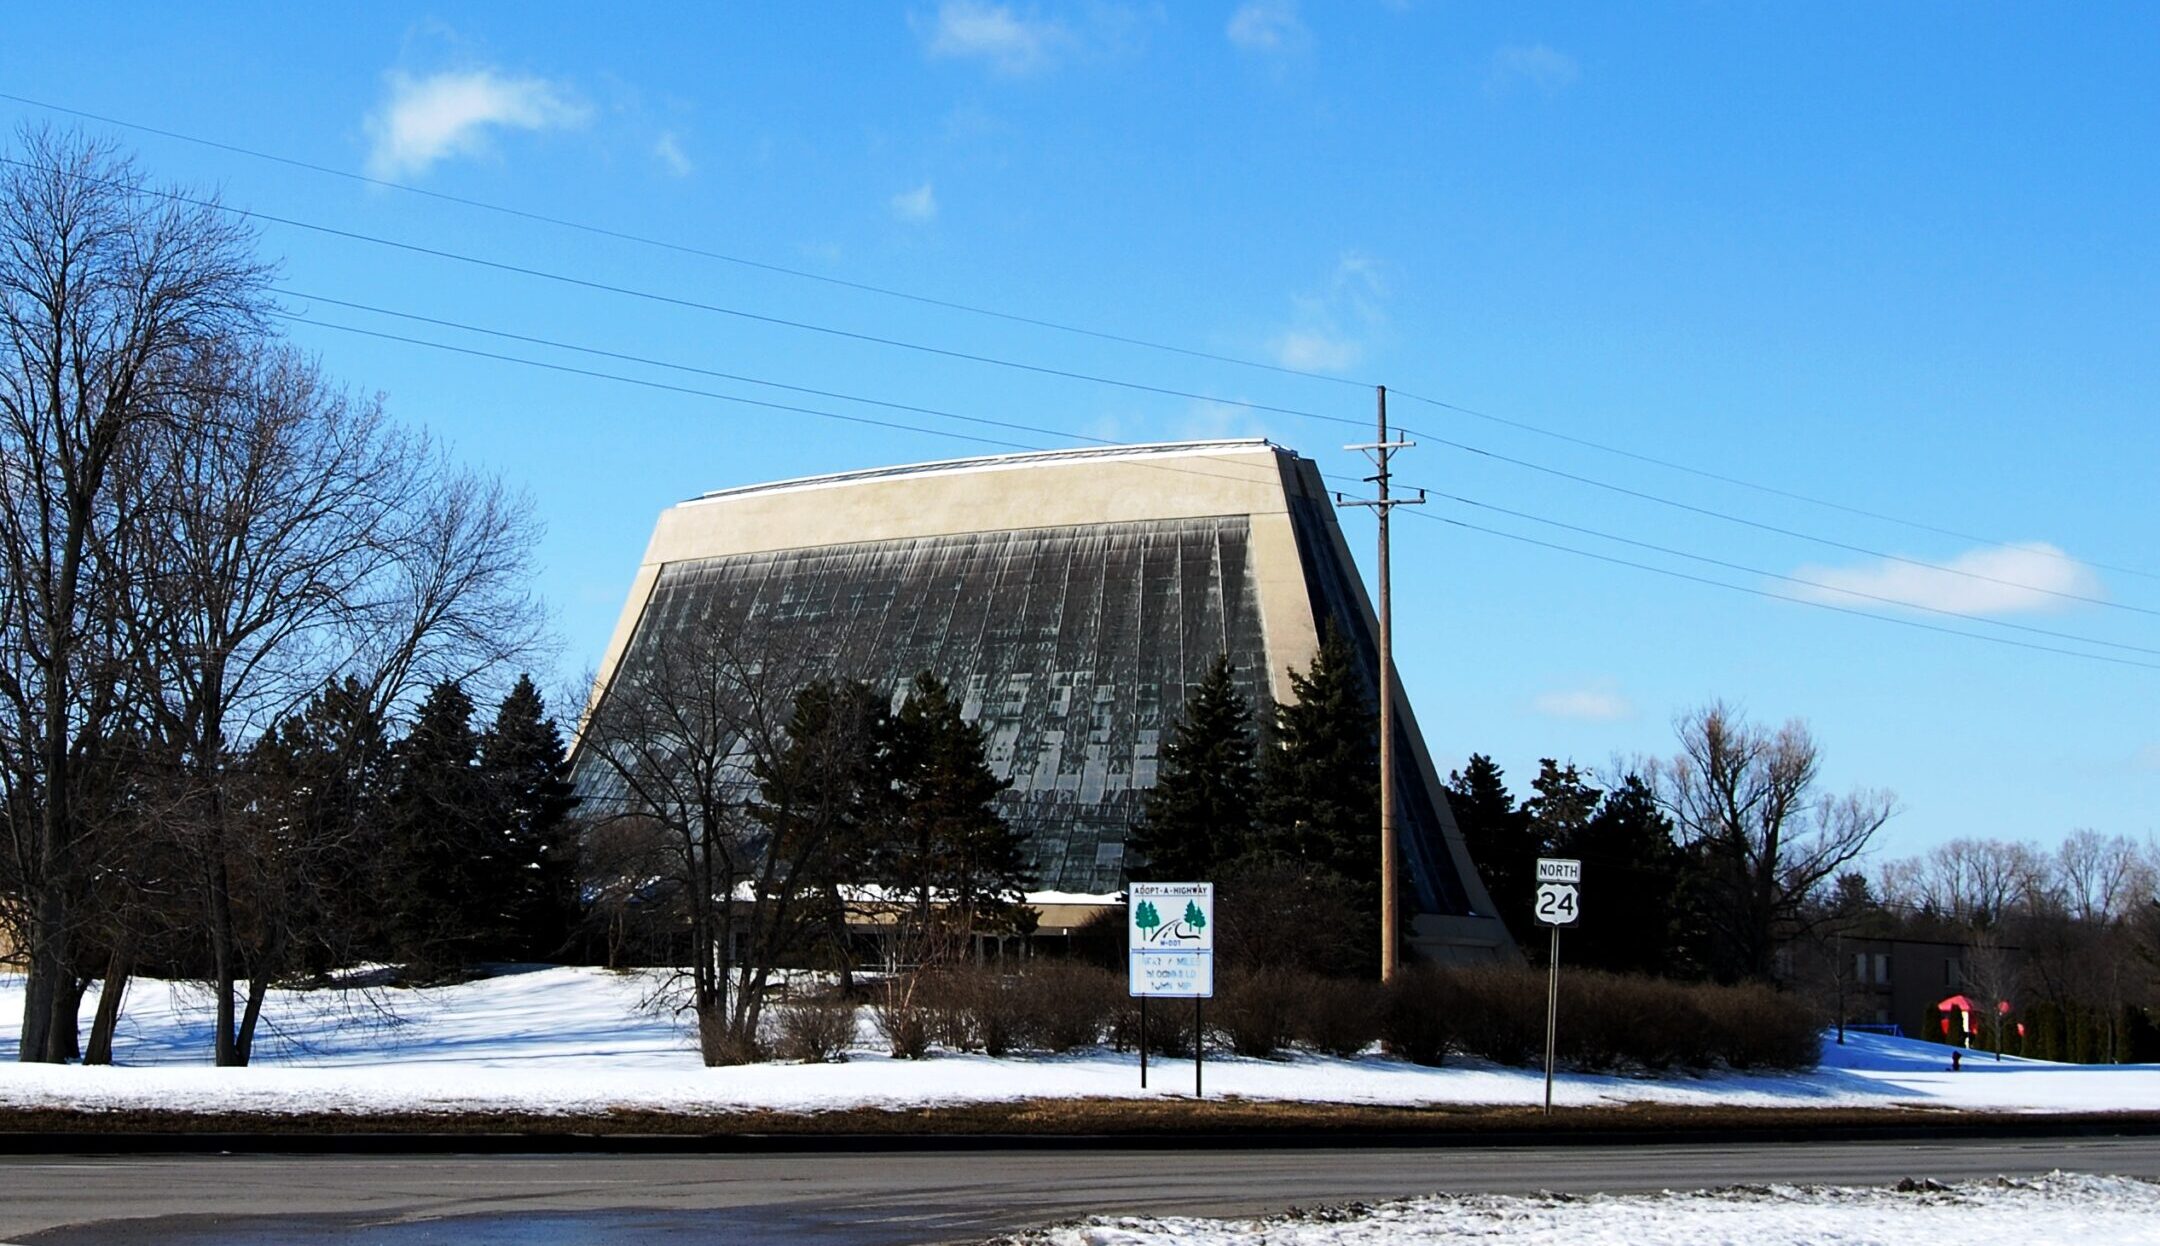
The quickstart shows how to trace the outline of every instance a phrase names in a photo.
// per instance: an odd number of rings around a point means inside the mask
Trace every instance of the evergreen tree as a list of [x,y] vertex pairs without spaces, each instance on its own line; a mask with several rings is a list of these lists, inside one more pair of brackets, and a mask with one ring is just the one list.
[[846,922],[845,885],[870,881],[880,821],[889,817],[893,798],[887,752],[893,727],[886,701],[864,682],[820,679],[803,687],[794,698],[786,741],[773,757],[759,759],[753,770],[760,783],[760,801],[753,813],[771,832],[771,849],[797,861],[794,876],[818,901],[800,912],[803,929],[821,935],[830,957],[848,984],[853,958]]
[[1251,846],[1257,769],[1252,709],[1234,681],[1234,670],[1226,654],[1219,654],[1200,683],[1193,687],[1160,752],[1156,784],[1146,793],[1144,817],[1133,827],[1127,843],[1139,859],[1146,876],[1160,880],[1212,879],[1220,866],[1243,855]]
[[964,720],[948,686],[927,671],[916,678],[901,709],[894,715],[887,758],[892,803],[883,855],[885,877],[914,902],[917,931],[926,936],[942,924],[963,938],[1013,922],[1032,873],[1024,839],[998,813],[993,802],[1011,783],[997,778],[987,762],[985,737],[979,727]]
[[559,956],[581,914],[575,872],[577,857],[576,830],[569,817],[576,806],[562,737],[529,675],[522,675],[499,706],[494,720],[479,746],[480,771],[500,868],[488,872],[500,894],[476,896],[475,926],[499,930],[503,937],[493,946],[481,947],[482,955],[544,960]]
[[255,780],[255,812],[271,832],[263,838],[266,847],[289,855],[285,876],[305,878],[306,884],[291,894],[296,910],[289,925],[300,937],[294,960],[317,975],[381,951],[386,922],[378,898],[382,893],[382,815],[389,778],[391,747],[383,721],[360,682],[350,677],[324,688],[299,711],[284,718],[252,746],[248,768]]
[[1377,893],[1379,793],[1377,721],[1347,642],[1330,626],[1307,672],[1289,672],[1296,699],[1274,707],[1270,747],[1263,753],[1261,796],[1256,808],[1259,848],[1274,855],[1324,868]]
[[1505,784],[1503,770],[1487,755],[1473,754],[1462,771],[1450,773],[1447,794],[1448,805],[1462,834],[1469,857],[1485,883],[1498,915],[1512,931],[1523,931],[1532,923],[1531,910],[1534,898],[1534,872],[1529,862],[1536,855],[1530,812],[1518,806]]
[[456,680],[431,687],[408,735],[393,748],[393,776],[385,813],[386,912],[389,920],[389,954],[416,977],[435,977],[468,963],[481,948],[504,937],[498,900],[508,868],[508,845],[495,833],[478,764],[479,739],[472,727],[473,703]]
[[1606,795],[1594,814],[1580,828],[1557,835],[1550,848],[1554,854],[1583,861],[1585,889],[1595,898],[1586,908],[1580,925],[1591,937],[1575,941],[1567,957],[1576,963],[1614,971],[1679,976],[1693,972],[1677,945],[1682,856],[1671,826],[1649,786],[1632,773]]

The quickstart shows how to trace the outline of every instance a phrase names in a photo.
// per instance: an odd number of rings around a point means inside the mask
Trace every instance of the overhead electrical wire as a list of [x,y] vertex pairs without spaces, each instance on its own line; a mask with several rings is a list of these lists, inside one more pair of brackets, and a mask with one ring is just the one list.
[[[1372,382],[1108,331],[850,279],[427,188],[7,92],[0,92],[0,100],[196,145],[317,174],[518,219],[855,291],[1084,337],[1309,380],[1370,389]],[[2016,548],[2040,556],[2149,579],[2160,579],[2160,572],[2079,558],[2058,551],[2023,545],[1853,505],[1694,466],[1398,388],[1390,391],[1403,399],[1673,471],[1872,520],[2001,548]]]
[[[1363,428],[1364,421],[1304,409],[1261,403],[908,341],[615,284],[386,237],[238,207],[169,190],[133,186],[138,193],[230,215],[573,287],[775,326],[985,365],[1165,396]],[[35,170],[44,168],[10,157],[0,157],[0,164]],[[90,179],[95,182],[113,184],[110,179]]]
[[[1046,451],[1057,447],[998,439],[781,403],[555,363],[282,313],[294,322],[495,361],[750,406],[952,438],[1024,451]],[[1464,529],[1691,582],[1871,620],[2029,650],[2141,668],[2160,669],[2160,664],[1951,628],[1724,581],[1564,545],[1425,512],[1411,512],[1419,517],[1445,522]],[[1430,489],[1447,500],[1707,564],[1883,602],[1893,606],[1958,617],[1957,612],[1874,594],[1857,592],[1688,552]],[[1974,619],[1976,623],[2033,633],[2082,644],[2150,653],[2160,650],[1998,620]],[[1016,424],[929,408],[913,408],[918,413],[1069,439],[1101,441],[1064,430]],[[531,344],[612,353],[519,335],[503,334]],[[1156,463],[1162,469],[1233,479],[1252,479]],[[653,366],[701,371],[693,366],[627,357]],[[828,390],[825,395],[847,401],[876,401]],[[1323,478],[1340,486],[1352,483],[1338,476]]]
[[1934,562],[1891,553],[1702,506],[1501,453],[1424,431],[1405,428],[1403,433],[1459,451],[1599,489],[1730,523],[1900,564],[2057,598],[2146,615],[2160,616],[2159,610],[2063,590],[2053,589]]
[[2054,551],[2034,550],[2027,546],[1852,505],[1695,466],[1465,406],[1420,395],[1391,386],[1388,394],[1410,401],[1650,465],[1876,521],[1999,548],[2017,548],[2054,558],[2148,579],[2160,579],[2160,572],[2089,560]]
[[1589,559],[1767,599],[1788,602],[1895,625],[1985,642],[2132,667],[2160,670],[2160,663],[2151,663],[1950,628],[1916,620],[1862,610],[1728,582],[1479,525],[1453,517],[1412,510],[1414,516],[1468,530]]
[[1371,389],[1366,381],[1092,328],[815,272],[702,247],[430,189],[211,139],[0,91],[1,100],[223,151],[358,183],[610,239],[899,300],[1109,342],[1326,383]]

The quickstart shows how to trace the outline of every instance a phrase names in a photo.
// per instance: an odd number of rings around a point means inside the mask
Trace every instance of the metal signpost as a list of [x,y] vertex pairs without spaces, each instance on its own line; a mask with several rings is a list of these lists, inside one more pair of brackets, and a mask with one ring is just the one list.
[[1552,1091],[1555,1056],[1560,935],[1560,927],[1575,924],[1580,914],[1581,861],[1572,859],[1539,858],[1536,863],[1537,888],[1534,909],[1536,920],[1551,929],[1548,993],[1548,1009],[1545,1044],[1545,1087],[1544,1112],[1549,1115],[1552,1109]]
[[1202,1096],[1202,1000],[1213,996],[1214,888],[1212,883],[1136,883],[1131,884],[1128,901],[1129,993],[1140,1000],[1141,1086],[1147,1087],[1146,1003],[1152,997],[1190,998],[1194,1001],[1195,1097]]

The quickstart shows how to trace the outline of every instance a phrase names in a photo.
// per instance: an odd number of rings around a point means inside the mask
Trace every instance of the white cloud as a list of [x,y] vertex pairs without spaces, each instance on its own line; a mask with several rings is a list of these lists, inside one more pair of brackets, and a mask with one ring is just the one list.
[[939,208],[932,183],[926,182],[917,188],[896,194],[890,199],[890,205],[895,215],[902,220],[917,223],[929,222],[937,216]]
[[1355,366],[1363,359],[1363,348],[1358,342],[1320,330],[1290,330],[1279,334],[1268,342],[1269,351],[1279,365],[1309,371],[1342,371]]
[[448,157],[479,155],[487,150],[489,133],[502,128],[535,131],[584,125],[590,111],[562,86],[537,77],[508,77],[488,68],[415,77],[396,70],[387,75],[388,99],[365,123],[373,141],[368,164],[371,173],[383,177],[417,173]]
[[1344,371],[1357,365],[1367,356],[1363,338],[1384,329],[1387,320],[1382,304],[1386,292],[1377,262],[1359,251],[1342,253],[1321,289],[1293,300],[1297,312],[1291,325],[1267,341],[1268,351],[1280,366],[1313,371]]
[[694,171],[695,166],[684,151],[676,135],[671,130],[660,134],[653,147],[653,154],[673,177],[685,177]]
[[925,39],[927,55],[938,58],[983,60],[999,73],[1018,77],[1050,66],[1058,52],[1072,42],[1072,33],[1060,21],[1019,15],[1008,5],[985,3],[980,0],[943,0],[933,19],[913,23]]
[[1226,27],[1226,36],[1233,45],[1250,52],[1271,53],[1293,49],[1306,41],[1310,33],[1299,18],[1296,0],[1247,0],[1234,11]]
[[1822,587],[1803,587],[1800,592],[1812,600],[1863,607],[1883,605],[1876,597],[1915,607],[1973,616],[2055,611],[2073,604],[2058,593],[2098,598],[2104,587],[2092,568],[2069,557],[2053,544],[2036,541],[1971,550],[1935,567],[1882,559],[1857,567],[1803,566],[1793,575]]
[[1535,711],[1549,717],[1586,722],[1611,722],[1633,717],[1634,707],[1610,680],[1600,680],[1581,687],[1548,691],[1534,698],[1532,704]]
[[1488,81],[1489,88],[1498,91],[1519,83],[1528,85],[1548,95],[1555,94],[1573,84],[1580,77],[1580,67],[1575,57],[1542,44],[1503,47],[1494,53]]

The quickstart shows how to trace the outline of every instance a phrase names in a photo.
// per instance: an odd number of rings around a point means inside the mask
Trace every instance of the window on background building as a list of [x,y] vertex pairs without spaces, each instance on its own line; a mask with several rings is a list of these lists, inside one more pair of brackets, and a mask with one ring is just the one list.
[[1944,958],[1944,986],[1953,988],[1959,984],[1959,961],[1953,958]]
[[1867,982],[1867,955],[1863,953],[1856,953],[1854,959],[1853,973],[1855,981],[1862,983]]
[[1875,957],[1875,982],[1886,985],[1890,980],[1890,956],[1886,953],[1877,953]]

